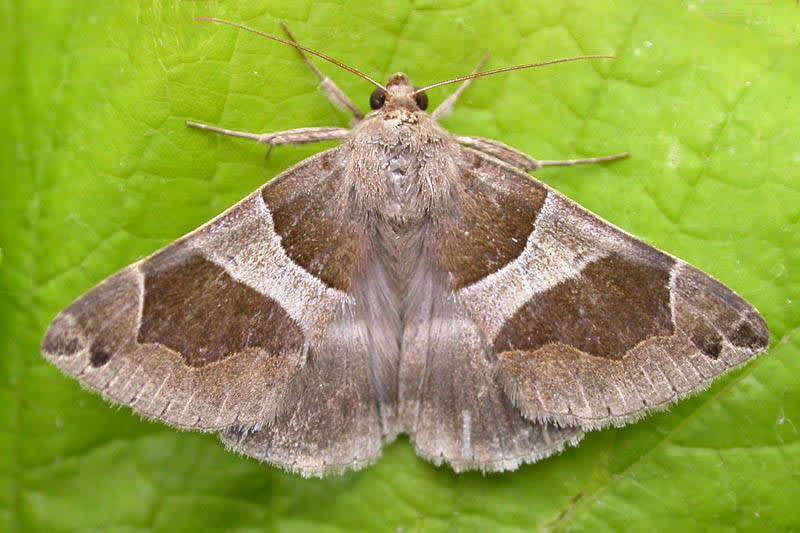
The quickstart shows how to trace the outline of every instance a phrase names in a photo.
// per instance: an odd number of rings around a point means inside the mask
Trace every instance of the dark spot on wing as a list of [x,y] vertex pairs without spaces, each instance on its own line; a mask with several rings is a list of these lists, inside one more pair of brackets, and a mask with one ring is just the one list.
[[769,343],[769,334],[765,323],[762,318],[754,313],[750,313],[747,319],[742,319],[728,336],[731,343],[737,346],[755,350],[764,349]]
[[690,340],[704,355],[713,359],[718,358],[722,350],[722,345],[723,339],[719,332],[715,329],[702,317],[698,317],[694,323],[693,328],[689,334]]
[[90,355],[89,360],[91,367],[97,368],[103,366],[109,362],[112,356],[111,352],[103,347],[93,346],[90,351]]
[[495,340],[495,349],[499,352],[510,350],[536,350],[550,343],[563,343],[589,354],[610,358],[619,358],[639,343],[651,337],[671,335],[674,329],[670,304],[670,270],[674,261],[661,253],[642,253],[637,258],[627,257],[614,253],[587,266],[580,276],[565,281],[542,293],[536,294],[507,321]]
[[458,289],[472,284],[502,268],[521,254],[534,227],[535,220],[548,194],[543,187],[532,180],[509,174],[509,170],[472,152],[464,151],[461,174],[453,193],[453,212],[438,224],[435,237],[439,266],[451,275],[453,289]]
[[[321,155],[307,163],[294,169],[291,180],[279,180],[262,189],[262,197],[272,214],[275,231],[281,238],[281,243],[285,252],[295,263],[330,287],[345,291],[349,289],[358,256],[363,247],[364,236],[358,232],[358,222],[347,214],[348,201],[344,198],[339,174],[330,169],[334,167],[334,152]],[[297,184],[313,184],[313,190],[304,189]]]
[[298,351],[303,344],[303,335],[299,327],[277,302],[231,277],[225,269],[206,259],[199,252],[191,250],[174,251],[167,250],[150,259],[141,267],[145,277],[145,297],[138,339],[140,343],[158,343],[179,353],[188,366],[199,367],[222,360],[248,348],[257,348],[274,355]]
[[[731,290],[705,273],[688,265],[683,265],[675,286],[678,304],[676,308],[677,322],[680,328],[689,332],[693,342],[698,333],[693,333],[699,328],[713,328],[733,346],[759,352],[769,345],[769,331],[763,319],[751,305]],[[708,324],[701,327],[701,321]]]

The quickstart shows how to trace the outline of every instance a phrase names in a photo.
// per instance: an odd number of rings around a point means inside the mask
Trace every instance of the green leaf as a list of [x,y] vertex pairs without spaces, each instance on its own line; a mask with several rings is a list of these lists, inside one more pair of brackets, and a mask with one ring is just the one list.
[[[503,1],[242,2],[92,2],[19,0],[0,5],[2,16],[0,213],[0,530],[282,530],[617,530],[788,530],[800,528],[800,146],[800,8],[790,0],[769,2]],[[388,447],[377,466],[338,478],[308,481],[226,452],[214,436],[179,432],[111,407],[41,360],[37,348],[47,324],[60,309],[109,274],[200,225],[285,168],[322,148],[278,148],[265,160],[262,146],[187,130],[186,118],[253,132],[308,126],[345,126],[348,118],[330,106],[293,50],[228,28],[193,23],[196,15],[219,16],[274,33],[285,19],[300,40],[380,78],[402,69],[420,84],[470,72],[485,49],[492,52],[491,67],[583,53],[617,54],[614,62],[575,63],[476,81],[445,125],[455,133],[493,137],[540,158],[553,159],[630,150],[632,159],[611,165],[541,172],[538,177],[619,226],[713,274],[756,305],[768,321],[775,343],[769,353],[692,399],[634,425],[590,434],[577,449],[504,475],[456,474],[417,459],[405,437]],[[364,108],[371,86],[325,63],[319,66]],[[432,107],[449,93],[444,87],[431,92]]]

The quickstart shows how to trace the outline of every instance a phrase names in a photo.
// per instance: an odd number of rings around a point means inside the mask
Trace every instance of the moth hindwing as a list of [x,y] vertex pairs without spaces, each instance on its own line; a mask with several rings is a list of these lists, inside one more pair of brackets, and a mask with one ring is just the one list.
[[[606,162],[622,156],[541,162],[494,140],[454,136],[438,124],[473,78],[503,70],[482,72],[438,84],[463,81],[457,93],[428,115],[424,89],[415,89],[404,74],[394,74],[384,86],[356,71],[376,86],[366,116],[331,81],[315,70],[330,101],[354,114],[354,128],[306,128],[270,134],[252,134],[191,122],[194,128],[250,139],[272,146],[338,139],[342,143],[289,169],[203,227],[104,281],[57,316],[41,343],[45,358],[113,402],[179,428],[217,432],[231,449],[310,477],[361,468],[377,460],[383,445],[406,432],[421,457],[457,470],[502,471],[544,458],[580,440],[586,430],[625,424],[707,386],[714,378],[762,352],[770,341],[766,325],[754,307],[703,272],[626,234],[524,173],[545,166]],[[287,29],[288,39],[269,37],[295,46],[310,66],[304,51],[337,61],[296,44]]]

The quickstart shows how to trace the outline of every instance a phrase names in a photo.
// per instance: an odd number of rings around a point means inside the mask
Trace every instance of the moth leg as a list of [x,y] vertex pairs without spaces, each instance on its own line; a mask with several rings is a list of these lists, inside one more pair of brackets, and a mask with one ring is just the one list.
[[188,127],[234,137],[253,140],[271,147],[285,144],[296,145],[327,141],[340,140],[348,136],[349,130],[344,128],[330,127],[317,127],[293,129],[280,132],[264,133],[255,133],[232,130],[189,120],[186,123]]
[[[361,120],[364,116],[362,112],[336,84],[319,70],[308,57],[302,49],[295,48],[304,62],[319,80],[321,87],[329,101],[336,107],[352,114],[356,121]],[[295,43],[297,42],[286,24],[282,23],[282,27],[289,40]]]
[[629,157],[629,152],[624,152],[605,156],[562,160],[537,160],[500,142],[489,139],[474,137],[459,136],[457,138],[460,144],[494,157],[515,167],[528,171],[546,167],[563,166],[571,166],[611,162]]
[[[469,78],[462,82],[454,93],[450,95],[431,113],[431,117],[435,120],[439,120],[448,116],[452,113],[454,106],[461,95],[469,86],[472,82],[474,78]],[[487,52],[481,59],[471,74],[477,74],[489,59],[489,55]]]

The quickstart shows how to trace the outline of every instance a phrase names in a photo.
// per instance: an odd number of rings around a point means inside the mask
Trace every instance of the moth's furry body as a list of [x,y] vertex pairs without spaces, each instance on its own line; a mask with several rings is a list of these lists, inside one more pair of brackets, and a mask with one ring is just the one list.
[[[365,117],[326,77],[321,82],[329,97],[359,118],[353,129],[315,128],[259,135],[192,123],[194,127],[275,145],[336,139],[343,143],[291,168],[200,229],[111,277],[57,316],[41,345],[46,358],[86,385],[144,415],[183,428],[218,432],[231,449],[311,477],[361,468],[377,459],[383,445],[405,431],[422,457],[461,470],[502,471],[541,459],[577,442],[586,430],[624,424],[706,386],[712,379],[764,351],[770,337],[755,308],[702,272],[633,238],[523,173],[545,165],[496,141],[454,136],[439,126],[440,109],[428,115],[423,101],[404,75],[397,74],[370,99],[375,110]],[[612,157],[550,163],[569,164],[604,161]]]
[[[403,430],[396,418],[398,399],[398,374],[408,311],[419,309],[427,288],[444,298],[444,286],[433,286],[432,279],[438,278],[427,243],[431,227],[440,211],[453,208],[446,202],[450,188],[448,178],[454,169],[458,146],[454,139],[416,105],[408,95],[412,90],[405,77],[398,75],[386,86],[391,90],[389,100],[383,108],[370,114],[356,126],[342,144],[338,156],[345,166],[341,181],[343,205],[336,207],[349,216],[363,221],[362,248],[351,284],[355,304],[350,311],[363,321],[373,383],[380,405],[386,435],[395,435]],[[433,152],[444,155],[439,158],[421,158],[416,155]]]

